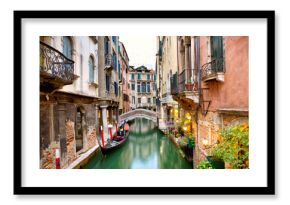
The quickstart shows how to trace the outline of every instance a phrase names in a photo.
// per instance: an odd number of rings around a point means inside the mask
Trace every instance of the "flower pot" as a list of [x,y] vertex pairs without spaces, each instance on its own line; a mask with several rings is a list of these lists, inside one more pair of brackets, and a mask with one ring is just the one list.
[[212,156],[208,156],[206,157],[207,159],[211,164],[214,170],[215,169],[223,169],[225,168],[225,164],[223,160],[217,158]]
[[187,84],[185,84],[186,90],[189,91],[193,91],[193,86],[195,86],[191,83]]
[[232,165],[230,163],[226,162],[224,163],[225,169],[232,169]]

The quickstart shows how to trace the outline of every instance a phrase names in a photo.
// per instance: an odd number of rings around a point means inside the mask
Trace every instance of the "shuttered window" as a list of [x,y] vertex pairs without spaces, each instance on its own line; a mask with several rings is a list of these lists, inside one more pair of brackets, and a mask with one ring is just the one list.
[[92,57],[90,55],[89,62],[89,82],[94,82],[94,62]]
[[72,44],[70,38],[66,36],[64,36],[63,39],[63,53],[67,58],[72,59]]
[[142,83],[142,93],[145,93],[146,91],[146,83]]
[[150,93],[150,83],[147,83],[147,93]]
[[111,84],[110,79],[111,81],[110,75],[106,75],[106,91],[108,91],[109,93],[110,89],[110,82]]
[[213,36],[210,38],[211,50],[211,61],[215,63],[212,64],[214,70],[217,71],[221,72],[224,71],[223,54],[223,37],[221,36]]

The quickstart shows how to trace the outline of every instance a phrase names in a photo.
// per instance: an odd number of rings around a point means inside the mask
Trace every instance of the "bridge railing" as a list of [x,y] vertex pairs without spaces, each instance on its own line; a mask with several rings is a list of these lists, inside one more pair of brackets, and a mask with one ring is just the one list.
[[137,110],[133,110],[125,113],[121,115],[120,116],[120,120],[123,121],[132,117],[137,116],[146,116],[155,120],[157,116],[156,113],[156,112],[144,109],[135,109]]

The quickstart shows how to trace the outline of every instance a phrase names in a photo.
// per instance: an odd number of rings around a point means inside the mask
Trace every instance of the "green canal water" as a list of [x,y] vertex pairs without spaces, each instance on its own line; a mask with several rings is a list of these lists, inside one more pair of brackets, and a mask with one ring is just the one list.
[[169,138],[163,135],[163,133],[155,127],[153,122],[149,120],[142,118],[136,118],[130,125],[130,131],[128,140],[122,146],[110,153],[105,156],[104,157],[100,151],[82,168],[89,169],[192,169],[193,167],[192,163],[187,162],[185,158],[184,160],[181,155],[175,146]]

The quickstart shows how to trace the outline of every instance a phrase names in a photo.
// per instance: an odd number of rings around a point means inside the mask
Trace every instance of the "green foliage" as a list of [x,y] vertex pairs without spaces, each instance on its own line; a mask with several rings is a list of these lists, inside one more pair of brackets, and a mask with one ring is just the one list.
[[191,134],[185,135],[187,136],[182,137],[179,143],[179,144],[181,147],[185,147],[187,146],[191,149],[193,149],[195,145],[195,142],[194,135],[190,133]]
[[201,160],[197,166],[197,169],[212,169],[213,168],[211,163],[207,160],[202,160],[202,162]]
[[179,142],[180,147],[184,147],[187,146],[188,142],[188,138],[186,137],[182,137]]
[[189,148],[194,148],[195,144],[195,139],[193,134],[191,133],[186,136],[188,138],[188,142]]
[[192,84],[192,81],[190,77],[189,79],[187,79],[186,83],[188,84]]
[[238,169],[243,168],[248,168],[248,166],[246,162],[248,160],[249,154],[249,145],[248,130],[249,128],[247,124],[239,124],[241,125],[231,126],[227,127],[221,131],[220,136],[220,141],[213,149],[213,155],[221,159],[225,162],[227,162],[231,164],[232,168]]

